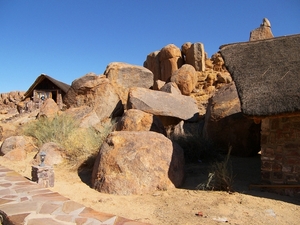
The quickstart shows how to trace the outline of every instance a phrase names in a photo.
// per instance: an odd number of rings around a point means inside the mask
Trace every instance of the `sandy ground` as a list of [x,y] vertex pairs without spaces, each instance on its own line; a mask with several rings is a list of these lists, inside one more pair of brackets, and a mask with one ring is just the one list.
[[[283,224],[296,225],[300,224],[300,199],[261,191],[260,189],[249,190],[249,184],[256,184],[260,182],[260,154],[255,157],[245,158],[231,157],[232,166],[234,177],[234,186],[235,192],[230,194],[226,192],[195,190],[197,185],[204,182],[207,178],[209,165],[205,163],[191,164],[186,164],[186,180],[182,188],[163,191],[154,191],[150,194],[127,196],[119,196],[100,193],[94,190],[89,186],[91,170],[84,170],[79,173],[64,166],[60,166],[54,167],[55,175],[55,186],[51,189],[71,199],[101,212],[109,213],[130,219],[144,222],[156,225],[187,225],[210,224],[251,224],[255,225],[262,224],[266,225]],[[31,180],[31,161],[36,153],[29,153],[26,160],[18,162],[13,162],[0,156],[0,164],[14,170]],[[7,123],[2,126],[12,126]],[[0,118],[7,116],[0,114]],[[14,130],[15,126],[10,128]]]
[[[155,191],[151,194],[127,196],[119,196],[100,193],[90,188],[87,184],[90,177],[90,170],[81,171],[80,175],[75,171],[71,171],[67,168],[62,166],[55,167],[55,186],[51,189],[71,199],[101,212],[109,213],[128,218],[133,220],[145,222],[157,225],[176,225],[219,224],[225,223],[230,224],[290,224],[299,224],[300,219],[300,199],[280,195],[256,190],[249,190],[249,184],[258,183],[260,174],[260,155],[252,158],[243,158],[231,157],[233,167],[235,192],[230,194],[226,192],[208,191],[203,191],[195,190],[195,187],[206,179],[207,175],[207,165],[204,163],[186,165],[186,169],[187,177],[184,186],[180,189],[172,189],[164,191]],[[30,162],[35,153],[30,153],[26,161],[18,162],[12,162],[0,156],[0,164],[16,171],[29,179],[31,178],[31,166]]]

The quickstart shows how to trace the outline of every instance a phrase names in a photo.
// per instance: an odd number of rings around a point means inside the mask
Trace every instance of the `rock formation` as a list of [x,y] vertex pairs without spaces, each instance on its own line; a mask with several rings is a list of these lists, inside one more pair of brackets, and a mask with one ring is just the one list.
[[41,105],[40,111],[38,115],[40,117],[53,117],[58,114],[59,110],[59,106],[56,103],[52,98],[48,98],[48,100],[47,98],[42,106]]
[[[193,135],[197,138],[205,137],[208,142],[213,142],[219,148],[227,151],[230,144],[232,148],[232,153],[236,155],[248,156],[259,152],[259,126],[243,116],[240,110],[240,105],[235,87],[231,77],[224,64],[224,60],[219,52],[208,58],[204,50],[204,45],[199,42],[194,43],[186,42],[179,48],[172,43],[147,55],[144,67],[115,62],[108,65],[102,76],[91,73],[74,80],[63,100],[67,107],[62,111],[49,99],[38,110],[33,112],[25,119],[15,120],[17,123],[10,126],[0,126],[0,141],[4,140],[1,149],[1,154],[12,160],[23,160],[28,152],[23,147],[34,148],[24,143],[23,138],[16,138],[6,139],[14,133],[10,129],[19,130],[19,125],[41,116],[51,117],[57,113],[70,115],[79,123],[81,128],[87,128],[92,127],[99,131],[102,124],[114,118],[118,121],[115,131],[111,133],[100,148],[94,167],[92,177],[93,187],[102,192],[124,195],[149,193],[157,189],[163,190],[180,186],[183,181],[184,173],[184,163],[183,150],[168,138],[171,130],[174,135]],[[18,106],[19,112],[25,107],[24,102],[20,103],[22,92],[12,92],[0,95],[0,115],[5,114]],[[264,19],[260,27],[250,33],[250,41],[273,37],[269,20]],[[59,146],[47,144],[41,148],[54,156],[54,161],[48,163],[52,165],[60,162],[59,154],[60,150]]]
[[154,81],[159,80],[167,82],[171,76],[174,71],[175,71],[183,65],[183,60],[182,56],[181,51],[178,47],[173,44],[169,44],[161,49],[160,51],[156,51],[151,53],[148,55],[146,60],[144,63],[144,67],[148,68],[154,75]]
[[253,41],[265,39],[272,38],[274,37],[271,30],[271,26],[270,21],[266,18],[264,18],[260,27],[255,29],[250,32],[250,36],[249,41]]
[[159,90],[165,92],[175,94],[180,95],[182,94],[177,85],[175,82],[167,82],[169,83],[165,83]]
[[160,119],[156,116],[152,114],[144,112],[140,110],[136,109],[128,109],[124,114],[121,119],[117,124],[116,127],[116,131],[152,131],[160,133],[166,136],[167,136],[165,129]]
[[144,63],[144,67],[149,69],[153,73],[154,77],[154,81],[160,80],[161,78],[161,72],[159,59],[159,55],[160,51],[155,51],[153,52],[146,56],[148,57]]
[[184,61],[185,64],[186,62],[186,57],[188,49],[190,49],[192,45],[192,43],[191,42],[187,42],[185,43],[181,46],[181,50]]
[[173,44],[169,44],[161,49],[159,54],[160,70],[160,75],[159,79],[163,81],[168,81],[174,71],[175,71],[182,66],[183,62],[182,58],[181,51],[178,47]]
[[167,83],[165,81],[157,80],[154,81],[153,90],[159,90]]
[[13,92],[5,93],[1,93],[0,96],[0,107],[1,109],[8,108],[16,108],[16,104],[22,100],[25,92],[19,91],[11,91]]
[[141,66],[137,66],[125,63],[115,62],[113,62],[108,65],[104,73],[104,74],[109,80],[115,89],[117,93],[121,99],[123,104],[126,105],[129,88],[134,87],[150,88],[153,86],[154,76],[152,72],[146,68]]
[[68,108],[72,107],[74,108],[78,108],[83,106],[87,106],[94,110],[98,117],[100,121],[104,120],[110,117],[114,117],[119,116],[123,114],[123,108],[120,97],[115,89],[108,79],[104,76],[98,76],[92,73],[89,73],[84,76],[73,81],[71,86],[64,99],[64,101]]
[[184,159],[183,150],[177,145],[161,134],[149,131],[141,131],[137,132],[131,131],[120,131],[111,133],[100,149],[94,167],[92,177],[92,187],[101,192],[120,195],[143,194],[152,192],[156,190],[166,190],[171,188],[178,187],[182,184],[184,177]]
[[20,161],[25,160],[28,152],[31,152],[36,150],[36,148],[33,142],[32,138],[23,136],[12,136],[7,138],[3,141],[3,142],[0,148],[0,155],[12,161]]
[[128,105],[127,104],[128,109],[138,109],[148,113],[162,117],[169,117],[176,118],[180,120],[198,121],[199,117],[199,110],[197,106],[196,101],[192,98],[188,96],[180,95],[175,95],[168,93],[159,91],[155,91],[143,88],[131,88],[129,92]]
[[[179,53],[179,48],[172,44],[165,46],[161,50],[150,53],[143,65],[154,73],[154,81],[153,90],[160,90],[163,85],[162,81],[168,83],[173,74],[180,73],[176,71],[179,70],[184,66],[191,65],[195,70],[195,84],[191,85],[192,82],[188,81],[185,85],[185,90],[181,89],[181,92],[192,97],[196,100],[200,109],[203,105],[207,105],[208,100],[215,92],[219,88],[224,84],[223,80],[217,78],[217,73],[222,77],[226,77],[226,83],[229,82],[228,73],[224,65],[224,61],[219,53],[214,54],[210,60],[204,50],[204,45],[199,42],[195,43],[187,42],[181,46],[181,56]],[[163,58],[168,59],[163,67],[162,65],[162,60]],[[189,76],[184,76],[183,73],[181,77],[189,78]],[[183,87],[177,83],[178,88]]]
[[171,83],[172,82],[176,83],[179,89],[183,95],[187,95],[188,96],[191,94],[195,87],[198,80],[196,71],[194,67],[188,64],[185,64],[180,68],[172,73],[171,79]]
[[38,153],[36,155],[34,161],[33,161],[35,165],[39,165],[41,162],[39,155],[40,155],[40,152],[44,152],[46,153],[46,157],[44,162],[46,166],[51,166],[59,164],[63,162],[65,155],[63,149],[64,148],[57,143],[52,142],[48,142],[48,143],[43,144],[40,148]]
[[[185,54],[185,63],[188,64],[192,65],[195,69],[197,71],[205,71],[205,56],[204,45],[201,43],[193,43],[189,48],[182,50],[183,54]],[[183,46],[186,47],[188,46]]]

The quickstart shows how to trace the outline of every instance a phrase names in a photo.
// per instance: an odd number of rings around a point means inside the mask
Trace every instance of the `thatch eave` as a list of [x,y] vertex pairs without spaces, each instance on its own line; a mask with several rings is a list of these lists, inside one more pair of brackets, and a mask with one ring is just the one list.
[[300,112],[300,35],[291,35],[282,37],[263,40],[250,42],[246,42],[224,45],[220,47],[220,52],[224,60],[226,66],[236,84],[237,89],[241,104],[241,111],[247,116],[263,117],[268,116],[273,116],[285,114],[296,114]]

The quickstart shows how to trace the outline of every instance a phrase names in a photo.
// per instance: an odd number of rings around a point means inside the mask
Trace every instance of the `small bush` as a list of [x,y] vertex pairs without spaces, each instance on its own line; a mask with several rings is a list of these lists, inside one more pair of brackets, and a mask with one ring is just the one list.
[[101,126],[100,132],[92,127],[88,128],[79,128],[70,134],[67,139],[64,140],[62,144],[66,150],[65,152],[68,157],[68,161],[77,166],[79,166],[83,163],[88,159],[94,158],[103,142],[107,136],[111,131],[112,126],[109,122]]
[[232,192],[233,190],[233,182],[232,167],[229,159],[231,151],[231,146],[224,160],[219,162],[219,161],[214,162],[211,167],[210,171],[208,175],[208,179],[206,183],[199,184],[196,189],[208,190],[212,190],[223,191]]
[[40,146],[48,142],[54,142],[60,144],[64,149],[64,154],[66,155],[67,163],[73,167],[77,167],[81,165],[84,161],[96,154],[99,148],[106,137],[111,131],[112,126],[113,126],[111,122],[104,123],[101,128],[97,130],[93,128],[80,128],[78,122],[71,117],[64,115],[60,115],[53,118],[40,118],[37,120],[28,124],[24,126],[23,132],[25,135],[34,137],[37,141],[37,145]]
[[25,125],[23,129],[23,133],[28,136],[31,136],[35,138],[37,142],[37,145],[40,146],[45,143],[50,142],[54,142],[62,144],[63,140],[67,139],[67,138],[73,131],[79,127],[75,120],[71,117],[70,117],[63,115],[58,115],[53,118],[50,118],[42,117],[37,120]]

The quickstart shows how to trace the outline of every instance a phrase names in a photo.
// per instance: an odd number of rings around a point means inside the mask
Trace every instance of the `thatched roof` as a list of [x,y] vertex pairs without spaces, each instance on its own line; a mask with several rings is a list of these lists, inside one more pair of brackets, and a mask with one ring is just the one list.
[[243,113],[249,116],[267,116],[290,113],[300,113],[300,34],[268,39],[259,41],[247,42],[224,45],[220,47],[220,52],[224,59],[227,68],[235,81],[241,104],[241,108]]
[[34,94],[33,93],[34,89],[38,86],[36,85],[40,84],[43,80],[48,79],[50,81],[60,89],[64,92],[62,93],[65,94],[68,90],[70,87],[70,85],[66,84],[55,79],[47,75],[43,74],[41,74],[30,87],[26,92],[24,95],[25,98],[30,97]]

